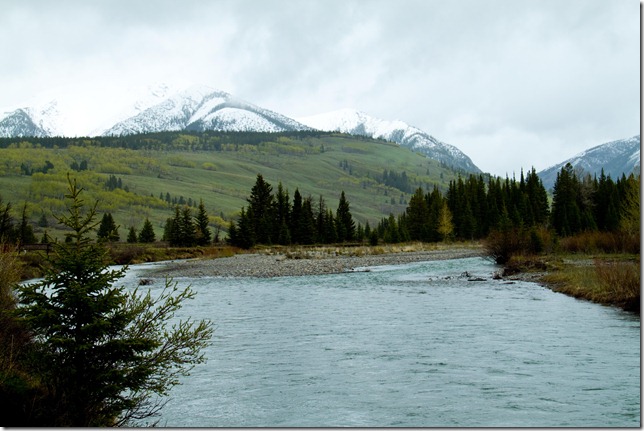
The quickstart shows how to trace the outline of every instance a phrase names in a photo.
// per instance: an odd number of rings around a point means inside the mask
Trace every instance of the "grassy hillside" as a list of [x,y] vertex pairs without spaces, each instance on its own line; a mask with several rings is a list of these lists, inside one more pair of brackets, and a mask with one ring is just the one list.
[[[404,211],[412,191],[419,186],[427,189],[437,185],[444,191],[450,180],[458,174],[434,161],[389,142],[330,133],[249,134],[215,133],[167,133],[121,138],[86,138],[0,139],[0,197],[14,206],[16,218],[23,203],[27,202],[31,220],[36,225],[44,213],[48,220],[47,232],[56,234],[52,213],[60,213],[64,208],[63,198],[66,190],[66,175],[71,173],[85,189],[87,201],[99,200],[98,213],[111,212],[120,227],[121,240],[125,239],[129,226],[140,229],[146,216],[151,219],[159,238],[166,219],[171,216],[173,203],[179,200],[196,204],[202,199],[210,216],[213,228],[226,225],[245,203],[258,172],[276,188],[280,180],[292,197],[297,187],[304,196],[311,195],[316,203],[320,194],[334,211],[337,206],[340,192],[345,190],[354,218],[364,224],[367,220],[373,225],[383,216]],[[119,180],[116,188],[109,186],[109,178]],[[385,169],[390,173],[389,178],[383,176]]]

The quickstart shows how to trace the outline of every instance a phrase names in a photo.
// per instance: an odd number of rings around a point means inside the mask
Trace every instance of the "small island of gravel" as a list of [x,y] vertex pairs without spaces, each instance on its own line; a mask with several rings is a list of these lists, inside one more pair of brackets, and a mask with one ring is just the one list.
[[245,254],[239,254],[229,257],[210,259],[197,259],[170,261],[152,270],[147,276],[160,277],[209,277],[213,276],[228,277],[251,277],[264,278],[288,276],[306,276],[350,272],[357,268],[387,265],[396,265],[416,262],[484,256],[486,252],[478,245],[454,245],[447,247],[443,246],[430,249],[420,249],[416,246],[391,247],[384,249],[380,247],[332,247],[284,249],[272,248]]

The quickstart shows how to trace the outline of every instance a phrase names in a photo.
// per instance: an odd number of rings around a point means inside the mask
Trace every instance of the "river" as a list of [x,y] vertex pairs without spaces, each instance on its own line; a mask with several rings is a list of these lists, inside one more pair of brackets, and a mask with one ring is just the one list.
[[[206,353],[209,362],[198,366],[171,391],[169,402],[163,409],[159,425],[173,427],[613,427],[640,427],[640,315],[567,297],[533,283],[492,280],[492,273],[499,268],[481,257],[380,267],[349,273],[307,277],[286,277],[269,279],[204,277],[175,279],[181,287],[190,284],[198,296],[185,304],[180,315],[211,319],[216,327],[212,342]],[[121,282],[133,285],[144,273],[145,266],[133,266]],[[162,279],[149,286],[154,291],[163,287]]]

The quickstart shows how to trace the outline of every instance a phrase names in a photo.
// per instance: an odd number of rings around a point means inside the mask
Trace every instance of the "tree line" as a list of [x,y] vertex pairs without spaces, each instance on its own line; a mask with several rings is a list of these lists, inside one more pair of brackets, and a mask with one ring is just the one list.
[[[363,225],[354,221],[345,192],[341,192],[338,207],[334,212],[321,195],[316,201],[310,196],[304,197],[296,188],[292,201],[287,190],[280,183],[275,194],[272,186],[259,174],[247,200],[248,206],[241,208],[239,219],[231,223],[228,234],[229,244],[248,249],[258,244],[301,245],[367,241],[373,244],[412,241],[432,242],[458,240],[479,240],[501,232],[517,231],[532,236],[533,250],[542,249],[535,232],[540,229],[564,238],[582,232],[639,232],[639,177],[623,175],[616,181],[602,172],[598,178],[580,174],[568,163],[557,175],[550,205],[547,192],[533,167],[525,176],[522,170],[519,179],[472,175],[451,180],[445,194],[435,186],[431,192],[417,188],[403,214],[384,216],[372,230],[368,221]],[[219,238],[218,232],[213,236],[209,226],[209,218],[202,200],[193,215],[193,207],[175,204],[173,216],[166,220],[162,239],[172,246],[189,246],[206,245]],[[28,222],[26,206],[22,209],[20,220],[16,221],[11,214],[11,204],[0,201],[0,238],[4,243],[36,243],[32,227]],[[119,241],[118,229],[110,214],[104,214],[97,238],[109,241]],[[131,228],[127,238],[128,242],[152,242],[156,239],[151,224],[147,221],[140,233]]]
[[391,214],[384,218],[372,229],[367,221],[364,227],[353,220],[345,194],[341,193],[339,205],[335,213],[328,208],[322,195],[316,202],[310,195],[304,199],[297,188],[291,203],[288,191],[280,183],[275,194],[272,186],[259,174],[247,200],[248,205],[242,208],[238,220],[230,225],[229,243],[247,249],[257,244],[320,244],[369,241],[373,246],[379,242],[392,243],[410,241],[433,242],[459,240],[478,240],[497,236],[501,233],[506,240],[510,234],[515,235],[514,241],[529,243],[529,251],[541,251],[544,246],[543,231],[564,237],[583,232],[639,231],[639,179],[632,175],[614,181],[602,172],[599,178],[579,175],[569,163],[558,173],[553,190],[552,204],[549,204],[548,193],[533,167],[526,175],[522,170],[519,179],[511,178],[490,177],[486,180],[483,175],[471,175],[450,181],[446,194],[442,193],[436,185],[431,192],[418,188],[412,196],[405,211],[397,216]]

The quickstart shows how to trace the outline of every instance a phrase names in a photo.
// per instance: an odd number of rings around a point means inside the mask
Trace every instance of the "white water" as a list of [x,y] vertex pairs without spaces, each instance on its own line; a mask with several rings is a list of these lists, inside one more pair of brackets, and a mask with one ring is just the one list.
[[[472,258],[374,268],[370,271],[310,277],[287,277],[271,279],[233,278],[174,279],[182,286],[189,284],[198,292],[196,300],[186,303],[182,313],[195,319],[210,318],[217,328],[207,353],[209,363],[197,366],[183,384],[174,388],[158,425],[176,427],[320,427],[341,426],[364,427],[388,426],[403,427],[640,427],[640,316],[564,296],[532,283],[519,282],[512,284],[490,278],[497,268],[482,258]],[[143,272],[134,266],[123,281],[134,285]],[[487,281],[471,281],[459,275],[466,271]],[[159,290],[164,282],[158,279],[150,288]]]

